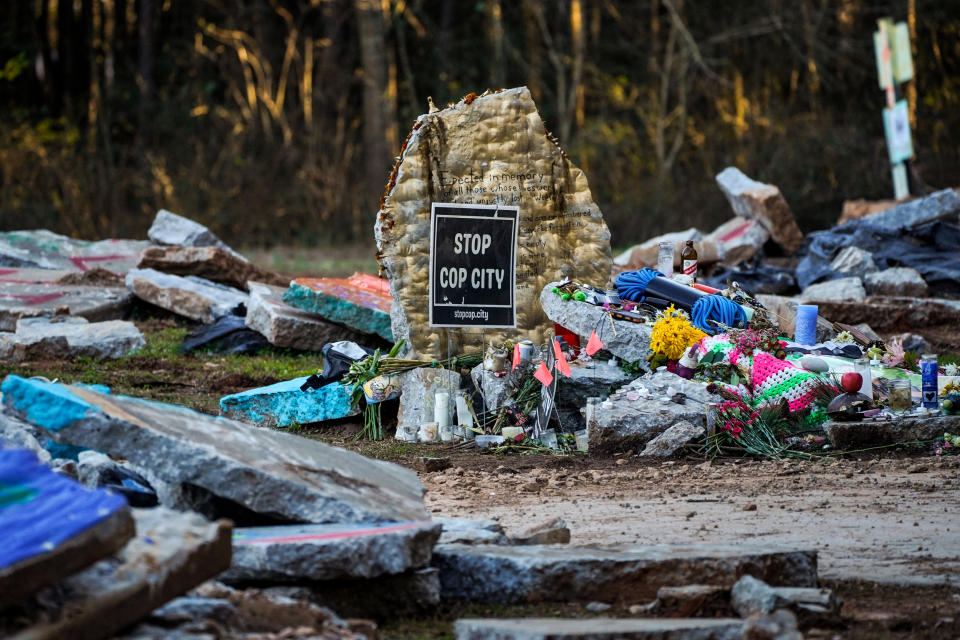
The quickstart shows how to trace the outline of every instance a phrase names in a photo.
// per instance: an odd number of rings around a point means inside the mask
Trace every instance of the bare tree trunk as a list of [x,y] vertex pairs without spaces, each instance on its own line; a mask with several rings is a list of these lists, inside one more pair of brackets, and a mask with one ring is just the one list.
[[139,64],[138,81],[140,92],[138,106],[138,126],[141,138],[145,136],[149,128],[150,117],[149,113],[153,97],[155,81],[154,72],[155,0],[139,0],[139,53],[138,60]]
[[491,87],[495,89],[503,87],[505,82],[504,32],[502,16],[502,8],[500,0],[489,0],[487,13],[488,33],[489,44],[492,54],[489,78]]
[[[365,164],[366,194],[365,201],[376,203],[389,170],[390,157],[386,142],[388,126],[386,114],[387,86],[387,63],[382,11],[378,0],[354,0],[356,10],[360,44],[363,84],[363,133]],[[360,221],[355,221],[355,232],[360,233]]]

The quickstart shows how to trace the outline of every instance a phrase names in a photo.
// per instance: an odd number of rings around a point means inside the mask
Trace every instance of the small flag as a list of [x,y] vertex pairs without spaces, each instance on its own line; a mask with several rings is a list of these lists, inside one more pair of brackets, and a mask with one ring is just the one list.
[[572,376],[572,373],[568,363],[558,341],[554,340],[553,342],[554,346],[554,352],[556,361],[555,368],[568,378]]
[[513,351],[513,359],[512,364],[511,371],[515,369],[519,365],[521,357],[520,348],[519,342],[516,342]]
[[595,330],[594,330],[591,335],[586,346],[586,352],[588,356],[593,356],[597,352],[604,347],[604,343],[598,337]]
[[534,374],[534,377],[538,380],[545,386],[549,387],[553,381],[553,376],[547,368],[544,362],[541,361],[540,365]]

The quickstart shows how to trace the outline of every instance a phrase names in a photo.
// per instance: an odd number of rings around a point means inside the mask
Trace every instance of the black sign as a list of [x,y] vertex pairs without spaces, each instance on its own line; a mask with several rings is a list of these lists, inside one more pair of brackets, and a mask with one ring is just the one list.
[[515,275],[518,215],[518,207],[487,205],[434,203],[432,207],[430,265],[430,327],[468,327],[515,328]]

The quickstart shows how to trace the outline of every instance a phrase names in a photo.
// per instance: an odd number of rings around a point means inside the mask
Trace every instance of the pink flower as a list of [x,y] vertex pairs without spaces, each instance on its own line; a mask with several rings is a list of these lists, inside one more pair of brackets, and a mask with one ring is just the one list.
[[515,436],[514,437],[515,442],[520,443],[526,438],[525,434],[524,433],[520,433]]

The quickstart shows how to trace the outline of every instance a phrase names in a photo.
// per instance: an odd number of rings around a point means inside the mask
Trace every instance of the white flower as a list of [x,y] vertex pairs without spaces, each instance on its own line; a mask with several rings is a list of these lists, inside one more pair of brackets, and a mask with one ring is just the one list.
[[944,374],[947,376],[955,376],[960,375],[960,367],[956,364],[947,364],[944,368]]

